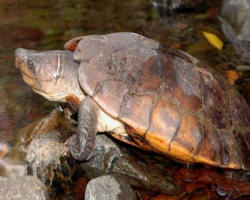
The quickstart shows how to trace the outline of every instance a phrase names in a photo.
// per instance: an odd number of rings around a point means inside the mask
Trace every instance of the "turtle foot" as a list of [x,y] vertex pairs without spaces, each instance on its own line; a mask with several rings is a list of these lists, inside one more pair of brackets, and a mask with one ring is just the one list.
[[86,148],[82,145],[79,143],[79,139],[78,139],[77,135],[73,135],[66,141],[66,145],[68,149],[68,151],[72,156],[75,160],[84,161],[88,160],[92,157],[93,151],[92,151],[88,148]]
[[85,161],[90,159],[92,155],[95,148],[96,127],[97,123],[97,106],[93,100],[89,97],[85,97],[85,99],[81,102],[79,106],[78,117],[78,125],[76,130],[76,134],[70,137],[66,142],[66,144],[68,147],[69,152],[70,152],[74,159],[81,161]]

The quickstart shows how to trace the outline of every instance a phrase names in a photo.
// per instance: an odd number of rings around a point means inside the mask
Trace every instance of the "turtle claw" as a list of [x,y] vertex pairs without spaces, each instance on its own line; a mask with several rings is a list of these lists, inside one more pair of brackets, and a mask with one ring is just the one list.
[[66,145],[68,149],[68,151],[72,156],[75,160],[84,161],[88,160],[92,157],[93,151],[92,151],[88,148],[86,148],[78,142],[80,141],[76,135],[72,135],[66,142]]

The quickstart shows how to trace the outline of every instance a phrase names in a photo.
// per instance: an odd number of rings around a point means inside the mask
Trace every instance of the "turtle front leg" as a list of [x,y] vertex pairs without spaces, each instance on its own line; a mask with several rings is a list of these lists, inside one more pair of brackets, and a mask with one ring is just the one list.
[[97,129],[97,116],[98,108],[96,104],[90,97],[86,97],[80,104],[78,114],[78,124],[77,128],[76,133],[67,140],[66,143],[68,147],[69,152],[70,152],[74,159],[81,161],[90,159],[93,153],[95,146],[95,141]]

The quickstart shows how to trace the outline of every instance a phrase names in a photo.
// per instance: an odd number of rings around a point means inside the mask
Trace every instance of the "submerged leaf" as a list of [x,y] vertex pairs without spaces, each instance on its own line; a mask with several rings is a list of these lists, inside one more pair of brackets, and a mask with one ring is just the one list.
[[222,49],[223,45],[223,43],[215,34],[207,32],[202,32],[205,37],[212,46],[220,50]]
[[231,70],[227,70],[226,73],[226,77],[228,81],[230,84],[230,85],[234,85],[235,81],[239,78],[239,75],[237,71]]

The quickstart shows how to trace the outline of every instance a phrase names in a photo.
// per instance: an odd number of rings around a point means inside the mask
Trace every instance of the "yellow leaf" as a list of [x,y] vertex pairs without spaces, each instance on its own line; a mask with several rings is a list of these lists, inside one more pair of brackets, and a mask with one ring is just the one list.
[[215,34],[207,32],[202,32],[205,37],[211,45],[219,50],[221,50],[223,46],[223,43]]

